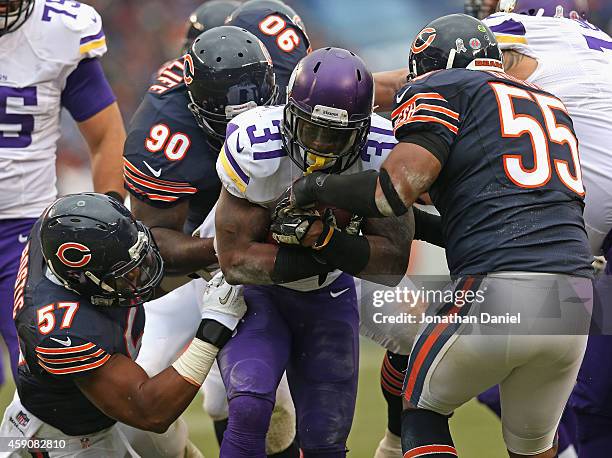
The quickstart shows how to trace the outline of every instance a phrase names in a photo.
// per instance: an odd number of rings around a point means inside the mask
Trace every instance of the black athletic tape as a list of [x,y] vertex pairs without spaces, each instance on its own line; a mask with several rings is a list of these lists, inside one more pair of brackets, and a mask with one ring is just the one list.
[[445,248],[446,246],[445,239],[442,231],[441,218],[439,215],[432,214],[414,207],[413,209],[415,224],[415,232],[414,239],[425,241],[440,247]]
[[298,247],[293,247],[285,245],[281,245],[276,256],[274,268],[271,277],[275,283],[284,283],[303,279],[327,273],[335,269],[314,258],[313,252],[309,249]]
[[334,230],[331,238],[325,246],[318,250],[316,256],[325,260],[329,265],[354,276],[358,275],[368,264],[370,256],[370,246],[367,237],[347,234],[339,230]]
[[203,341],[211,344],[220,349],[228,342],[234,332],[217,321],[210,319],[203,319],[196,333],[195,337]]
[[385,168],[381,168],[379,175],[379,183],[387,201],[391,207],[395,216],[400,216],[406,213],[408,209],[399,196],[394,186],[388,173]]
[[376,189],[379,173],[373,170],[370,170],[348,175],[335,175],[311,174],[307,178],[319,184],[313,185],[316,201],[325,204],[346,210],[351,213],[366,217],[384,217],[377,208],[375,200]]

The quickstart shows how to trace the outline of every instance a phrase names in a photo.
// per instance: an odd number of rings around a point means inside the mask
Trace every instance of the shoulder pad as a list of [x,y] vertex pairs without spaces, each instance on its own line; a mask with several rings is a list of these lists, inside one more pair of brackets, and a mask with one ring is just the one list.
[[102,56],[106,51],[106,41],[102,25],[102,19],[95,9],[91,6],[74,1],[67,1],[63,3],[49,3],[41,1],[35,3],[35,12],[26,24],[29,28],[26,35],[33,44],[34,51],[41,58],[53,61],[63,61],[68,64],[76,65],[82,58],[93,58]]
[[274,107],[258,107],[241,114],[232,120],[228,125],[225,142],[217,162],[217,172],[223,185],[230,193],[255,203],[266,203],[278,197],[267,179],[273,176],[278,170],[281,164],[281,160],[287,155],[282,146],[281,127],[283,111],[282,105]]

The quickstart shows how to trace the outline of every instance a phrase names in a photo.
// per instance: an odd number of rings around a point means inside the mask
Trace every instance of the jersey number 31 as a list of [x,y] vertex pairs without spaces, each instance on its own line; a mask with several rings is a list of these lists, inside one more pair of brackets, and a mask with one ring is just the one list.
[[[553,110],[560,110],[567,113],[563,103],[557,98],[501,83],[489,83],[496,96],[499,107],[501,130],[503,138],[517,138],[526,134],[530,136],[534,156],[533,167],[528,169],[523,166],[523,157],[519,154],[504,154],[503,159],[504,170],[509,179],[518,186],[525,188],[535,188],[543,186],[548,183],[552,176],[553,163],[556,174],[560,180],[567,188],[580,195],[585,195],[580,166],[577,140],[572,130],[565,125],[558,123]],[[533,117],[526,114],[515,114],[513,99],[522,99],[531,101],[541,110],[545,123],[545,127]],[[554,158],[551,163],[549,148],[549,142],[569,147],[571,155],[572,166],[565,160]]]

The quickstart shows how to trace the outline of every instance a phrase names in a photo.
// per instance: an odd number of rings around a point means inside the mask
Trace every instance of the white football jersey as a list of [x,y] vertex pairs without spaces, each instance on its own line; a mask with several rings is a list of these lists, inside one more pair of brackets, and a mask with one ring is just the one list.
[[[270,209],[276,201],[294,181],[303,175],[302,170],[292,161],[283,147],[280,129],[283,118],[283,105],[273,107],[258,107],[241,114],[232,120],[228,128],[228,134],[217,162],[217,172],[225,189],[233,195]],[[391,121],[374,114],[372,118],[370,131],[360,157],[345,173],[349,174],[371,169],[379,170],[386,157],[397,142],[393,134]],[[337,271],[329,274],[325,283],[319,287],[317,277],[284,284],[284,286],[304,291],[316,289],[328,285],[341,273]]]
[[538,67],[528,80],[561,99],[565,105],[573,121],[580,147],[581,164],[586,194],[585,220],[594,254],[598,252],[603,239],[612,226],[612,137],[609,133],[612,120],[612,37],[586,21],[560,18],[499,13],[489,17],[484,21],[494,32],[502,50],[511,49],[538,60]]
[[0,36],[0,187],[0,219],[38,217],[56,196],[55,181],[56,144],[60,136],[60,119],[61,97],[67,78],[82,59],[102,56],[106,51],[106,44],[100,15],[91,7],[74,1],[56,2],[37,0],[32,13],[23,26],[13,32]]

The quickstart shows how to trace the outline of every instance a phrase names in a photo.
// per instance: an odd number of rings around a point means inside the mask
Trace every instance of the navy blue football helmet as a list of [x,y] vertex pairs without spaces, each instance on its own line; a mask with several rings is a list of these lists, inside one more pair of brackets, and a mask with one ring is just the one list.
[[40,228],[40,240],[42,252],[47,265],[56,278],[67,288],[87,297],[94,306],[138,306],[151,299],[155,288],[160,283],[163,276],[163,261],[149,229],[134,218],[127,208],[117,200],[106,195],[94,193],[84,193],[65,196],[58,199],[45,211]]

